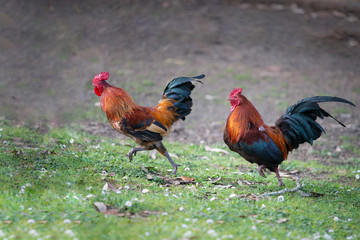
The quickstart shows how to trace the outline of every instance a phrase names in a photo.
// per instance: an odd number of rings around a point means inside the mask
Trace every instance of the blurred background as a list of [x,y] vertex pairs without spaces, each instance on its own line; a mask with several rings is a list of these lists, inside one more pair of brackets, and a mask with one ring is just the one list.
[[[253,102],[268,124],[273,124],[288,107],[303,98],[316,95],[334,95],[348,99],[359,106],[360,101],[360,1],[344,0],[249,1],[211,0],[167,1],[163,0],[149,1],[97,1],[93,0],[81,1],[2,1],[0,13],[0,116],[19,124],[37,127],[42,126],[58,126],[71,123],[81,123],[85,130],[97,134],[119,135],[112,130],[98,104],[98,97],[93,93],[92,80],[95,74],[104,71],[110,72],[109,83],[126,90],[140,106],[156,106],[167,83],[175,77],[184,76],[206,75],[203,85],[199,84],[193,93],[194,104],[193,111],[186,121],[176,124],[170,140],[213,143],[222,142],[222,131],[231,108],[226,99],[233,88],[242,86],[244,95]],[[349,126],[344,130],[329,118],[324,127],[328,132],[345,131],[359,140],[359,109],[338,104],[327,104],[324,108]]]

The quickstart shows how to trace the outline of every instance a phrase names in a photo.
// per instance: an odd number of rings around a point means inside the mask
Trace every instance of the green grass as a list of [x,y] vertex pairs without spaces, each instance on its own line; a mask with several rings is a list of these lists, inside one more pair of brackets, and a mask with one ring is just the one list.
[[[314,239],[318,236],[325,240],[328,235],[333,239],[343,239],[355,235],[353,239],[360,238],[360,227],[359,199],[360,195],[359,180],[355,177],[360,169],[359,158],[354,159],[354,165],[324,165],[318,161],[291,160],[283,163],[282,169],[290,170],[297,169],[306,174],[302,179],[303,186],[302,191],[324,194],[320,197],[303,197],[297,193],[283,195],[284,200],[279,202],[278,197],[269,197],[258,201],[242,198],[230,198],[230,194],[243,195],[252,193],[258,195],[267,192],[280,190],[273,174],[264,179],[256,172],[256,166],[248,163],[234,153],[227,155],[205,151],[205,146],[164,142],[169,151],[179,157],[173,160],[182,165],[178,171],[178,176],[194,177],[196,183],[191,185],[169,185],[160,178],[149,178],[137,165],[148,167],[170,177],[171,165],[163,158],[152,159],[147,153],[139,153],[131,163],[125,155],[135,143],[86,134],[77,127],[55,128],[42,135],[33,128],[15,127],[5,123],[0,126],[0,238],[15,239],[152,239],[250,239]],[[95,209],[94,202],[102,202],[123,213],[131,213],[141,215],[133,218],[102,214]],[[120,194],[113,191],[101,193],[106,180],[122,192]],[[292,180],[285,178],[284,182],[289,188],[296,186]],[[146,210],[159,212],[153,215],[142,216]],[[214,147],[226,149],[222,144]],[[132,206],[125,205],[129,200]],[[252,185],[243,184],[245,180]],[[230,185],[231,188],[221,187]],[[213,183],[214,178],[219,180]]]
[[352,87],[352,92],[356,93],[360,93],[360,87],[354,87],[353,89]]
[[360,150],[357,143],[358,143],[358,136],[355,136],[341,135],[340,138],[342,140],[342,144],[341,146],[342,148],[352,152],[360,156]]
[[245,81],[255,84],[260,82],[261,81],[257,78],[252,77],[250,74],[244,73],[246,74],[237,74],[233,75],[233,79],[237,81]]
[[155,84],[150,80],[148,79],[145,80],[144,79],[142,83],[146,86],[151,86]]

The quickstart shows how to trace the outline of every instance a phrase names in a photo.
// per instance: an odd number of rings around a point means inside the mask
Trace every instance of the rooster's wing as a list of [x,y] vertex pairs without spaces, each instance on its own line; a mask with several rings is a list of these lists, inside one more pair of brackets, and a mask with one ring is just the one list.
[[151,113],[144,108],[137,108],[132,111],[125,116],[121,120],[117,125],[124,134],[129,135],[135,138],[141,139],[147,141],[160,141],[163,139],[163,135],[167,133],[168,129],[155,119]]
[[258,133],[255,135],[261,135],[255,141],[254,137],[253,140],[249,142],[244,139],[244,141],[240,140],[238,143],[241,152],[240,154],[246,159],[251,162],[254,162],[260,165],[265,165],[271,168],[281,163],[284,159],[283,154],[279,148],[273,140],[268,134],[264,132],[256,131]]

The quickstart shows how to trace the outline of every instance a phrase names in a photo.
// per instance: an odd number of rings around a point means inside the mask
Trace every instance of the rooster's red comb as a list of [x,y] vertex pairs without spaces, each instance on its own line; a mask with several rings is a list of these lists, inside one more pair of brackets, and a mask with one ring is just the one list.
[[95,84],[100,81],[107,80],[109,77],[109,73],[107,72],[102,72],[98,74],[94,77],[93,82]]
[[242,88],[234,88],[230,94],[230,96],[232,96],[236,95],[241,94],[242,90]]

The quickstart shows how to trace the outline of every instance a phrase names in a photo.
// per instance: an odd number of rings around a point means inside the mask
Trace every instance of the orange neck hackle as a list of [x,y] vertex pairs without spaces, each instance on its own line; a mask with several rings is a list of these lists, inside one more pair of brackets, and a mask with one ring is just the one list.
[[106,113],[107,117],[112,120],[119,120],[123,118],[125,114],[129,112],[137,106],[133,99],[132,98],[127,92],[120,88],[110,86],[105,88],[104,87],[102,94],[100,98],[100,102],[102,110]]
[[251,127],[259,128],[259,127],[264,125],[264,122],[256,108],[253,105],[246,97],[240,94],[239,97],[241,101],[239,105],[235,107],[229,116],[227,122],[227,128],[231,142],[236,142],[247,135]]

